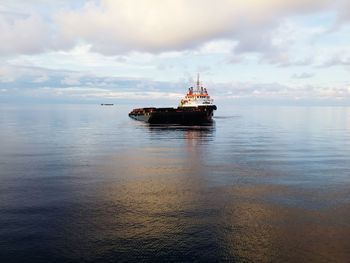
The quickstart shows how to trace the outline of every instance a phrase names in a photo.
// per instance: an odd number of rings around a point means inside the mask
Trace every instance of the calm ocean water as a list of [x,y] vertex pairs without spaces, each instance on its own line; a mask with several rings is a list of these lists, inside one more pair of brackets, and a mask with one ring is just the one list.
[[0,113],[0,262],[105,262],[156,261],[179,262],[205,261],[256,262],[350,262],[350,108],[306,107],[219,107],[213,125],[188,127],[174,126],[151,126],[128,118],[127,113],[134,106],[65,105],[39,106],[1,105]]

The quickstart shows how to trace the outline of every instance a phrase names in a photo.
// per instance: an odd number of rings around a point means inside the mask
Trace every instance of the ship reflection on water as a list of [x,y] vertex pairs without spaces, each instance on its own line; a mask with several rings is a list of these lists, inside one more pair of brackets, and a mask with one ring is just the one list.
[[173,138],[179,141],[183,141],[188,144],[195,144],[199,143],[207,141],[207,142],[212,141],[215,134],[215,122],[212,122],[205,125],[193,125],[189,126],[177,125],[148,125],[149,130],[149,134],[152,139],[161,140],[163,139],[168,140],[169,138]]

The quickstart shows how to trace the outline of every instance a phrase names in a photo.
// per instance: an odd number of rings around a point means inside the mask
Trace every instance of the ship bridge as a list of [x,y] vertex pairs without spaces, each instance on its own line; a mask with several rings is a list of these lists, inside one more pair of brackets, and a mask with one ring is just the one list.
[[206,106],[213,105],[213,99],[211,99],[206,88],[205,88],[200,84],[199,77],[199,73],[197,76],[197,80],[195,88],[191,87],[189,88],[187,93],[185,97],[180,101],[180,107],[191,107]]

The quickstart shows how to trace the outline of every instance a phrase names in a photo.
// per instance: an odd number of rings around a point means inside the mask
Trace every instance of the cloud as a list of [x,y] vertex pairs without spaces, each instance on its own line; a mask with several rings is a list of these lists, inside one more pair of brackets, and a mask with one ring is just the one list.
[[269,32],[277,26],[283,17],[290,15],[311,12],[324,7],[328,0],[315,1],[309,0],[288,0],[284,1],[272,0],[223,0],[219,1],[213,0],[148,0],[144,1],[130,0],[102,0],[98,2],[89,0],[80,10],[66,11],[56,15],[56,20],[63,33],[63,37],[68,41],[85,41],[92,44],[92,50],[107,54],[116,54],[134,50],[148,52],[160,52],[170,50],[179,50],[193,48],[214,39],[233,39],[238,41],[237,51],[241,52],[252,51],[260,52],[271,48]]
[[80,79],[81,78],[80,74],[71,74],[65,77],[64,78],[61,82],[61,84],[68,85],[79,85],[81,84]]
[[77,87],[73,86],[65,88],[49,87],[44,87],[34,90],[32,94],[37,96],[64,97],[85,99],[89,100],[102,99],[121,99],[130,101],[130,100],[142,100],[147,101],[156,99],[175,100],[181,97],[181,94],[168,92],[150,91],[145,92],[137,91],[122,91],[110,89],[95,88],[87,87]]
[[293,73],[292,78],[297,79],[305,79],[312,78],[314,75],[314,73],[310,73],[304,72],[300,74],[294,74]]
[[49,70],[42,68],[25,66],[21,66],[11,65],[4,63],[0,63],[0,82],[7,83],[13,83],[15,86],[16,82],[18,82],[25,81],[33,84],[46,82],[50,80],[50,77],[52,77],[57,74],[56,72],[52,72]]
[[[161,101],[165,101],[164,105],[176,105],[192,82],[185,79],[175,82],[156,81],[151,79],[139,78],[106,77],[96,76],[90,73],[84,73],[65,71],[56,71],[37,68],[11,68],[1,67],[0,71],[9,73],[13,70],[16,70],[15,80],[11,82],[0,82],[0,90],[2,90],[2,101],[11,98],[14,100],[19,99],[31,101],[36,100],[51,102],[49,101],[101,102],[101,100],[116,100],[127,103],[132,103],[139,102],[143,105],[150,105],[157,100],[156,106]],[[245,81],[237,82],[225,82],[221,83],[207,81],[204,84],[208,89],[211,96],[220,104],[220,101],[227,101],[232,103],[232,99],[242,99],[260,101],[269,100],[284,101],[305,100],[321,100],[325,102],[337,100],[345,102],[350,99],[350,91],[348,83],[329,85],[295,85],[283,84],[276,82]],[[299,77],[306,77],[306,74],[302,73],[294,76]]]
[[321,65],[320,67],[329,67],[342,65],[340,66],[350,66],[350,56],[346,56],[348,55],[345,53],[341,55],[337,54],[330,58]]
[[335,100],[346,102],[350,99],[350,88],[346,85],[323,86],[311,85],[306,85],[294,86],[272,82],[270,83],[244,82],[236,82],[229,84],[231,83],[212,84],[215,92],[211,95],[220,100],[244,99],[265,100],[288,101],[300,100],[317,101],[332,102]]
[[[276,43],[272,32],[278,28],[284,18],[295,15],[314,13],[332,6],[330,0],[287,0],[283,1],[275,0],[208,0],[99,0],[90,0],[71,4],[59,1],[54,2],[50,9],[43,1],[34,1],[37,9],[30,7],[28,13],[17,14],[22,3],[8,1],[8,5],[16,7],[10,16],[11,11],[0,12],[0,55],[19,54],[34,54],[54,50],[66,50],[83,43],[90,45],[92,50],[107,55],[123,54],[132,51],[156,53],[167,51],[182,50],[197,48],[216,52],[220,48],[223,52],[232,51],[232,40],[235,44],[235,53],[257,52],[266,54],[267,62],[271,56],[271,62],[282,60],[286,60],[286,51],[281,48],[285,43],[281,44]],[[25,4],[26,9],[31,5]]]
[[13,82],[15,81],[15,77],[13,71],[12,72],[11,68],[3,66],[0,66],[0,83],[4,83]]
[[20,15],[16,14],[8,14],[0,11],[0,55],[6,56],[20,54],[37,54],[52,50],[69,49],[73,47],[73,42],[65,39],[61,37],[59,28],[49,20],[45,20],[43,17],[36,13],[32,13]]
[[43,83],[49,80],[49,78],[46,74],[42,74],[44,75],[39,76],[32,81],[35,83]]
[[26,53],[30,54],[42,52],[47,48],[47,37],[50,36],[50,29],[44,22],[40,16],[36,15],[32,15],[25,17],[20,17],[14,20],[10,19],[6,19],[5,16],[0,14],[0,54]]
[[350,22],[350,2],[347,0],[339,0],[335,2],[338,3],[337,6],[338,11],[337,24],[339,26]]

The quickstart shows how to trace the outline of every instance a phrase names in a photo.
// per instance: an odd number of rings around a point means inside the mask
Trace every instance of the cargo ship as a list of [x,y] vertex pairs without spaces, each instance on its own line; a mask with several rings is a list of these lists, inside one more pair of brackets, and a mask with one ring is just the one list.
[[207,89],[203,87],[200,83],[198,74],[197,79],[195,87],[190,87],[186,95],[180,102],[179,106],[176,108],[158,108],[154,107],[140,108],[134,109],[129,113],[129,117],[133,118],[133,119],[146,122],[152,124],[203,124],[212,122],[213,112],[218,108],[213,103],[213,99],[209,95]]

